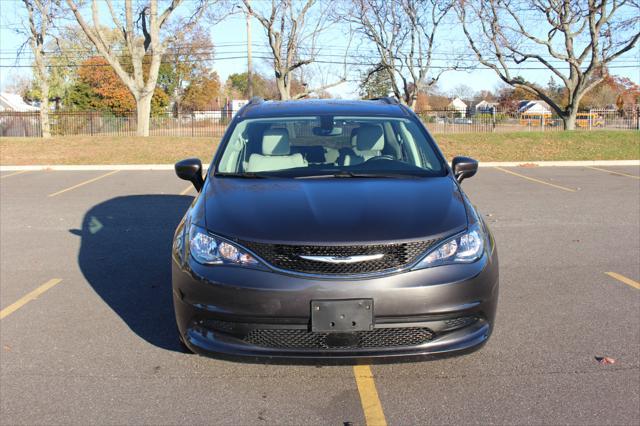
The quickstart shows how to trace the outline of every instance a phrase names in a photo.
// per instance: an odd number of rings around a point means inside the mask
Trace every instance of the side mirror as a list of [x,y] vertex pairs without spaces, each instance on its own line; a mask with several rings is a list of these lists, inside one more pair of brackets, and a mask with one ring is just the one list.
[[200,160],[196,158],[190,158],[179,161],[175,165],[175,171],[177,176],[181,179],[189,181],[194,185],[195,189],[199,192],[202,188],[204,184],[204,180],[202,174],[202,164]]
[[477,171],[478,167],[478,161],[468,157],[457,156],[452,161],[452,169],[456,180],[460,183],[465,179],[469,178],[475,175]]

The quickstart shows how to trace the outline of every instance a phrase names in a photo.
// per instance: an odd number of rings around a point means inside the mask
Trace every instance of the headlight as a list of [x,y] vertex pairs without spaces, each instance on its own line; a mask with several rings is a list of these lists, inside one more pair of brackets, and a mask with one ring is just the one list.
[[454,263],[471,263],[477,260],[482,256],[484,248],[484,235],[480,227],[476,225],[469,229],[466,233],[459,235],[444,242],[431,251],[414,267],[418,269]]
[[225,240],[208,234],[205,230],[196,226],[192,225],[189,234],[189,251],[191,255],[198,263],[210,265],[215,264],[232,264],[248,266],[255,266],[259,264],[258,260],[240,248]]

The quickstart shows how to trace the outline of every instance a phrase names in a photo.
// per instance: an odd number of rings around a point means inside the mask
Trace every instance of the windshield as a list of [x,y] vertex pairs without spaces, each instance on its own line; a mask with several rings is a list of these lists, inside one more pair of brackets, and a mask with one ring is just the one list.
[[367,177],[384,176],[443,176],[446,171],[432,144],[427,140],[428,136],[412,119],[381,117],[310,116],[306,117],[290,117],[247,119],[237,123],[223,152],[218,163],[217,174],[250,177],[280,176],[287,177],[359,176]]

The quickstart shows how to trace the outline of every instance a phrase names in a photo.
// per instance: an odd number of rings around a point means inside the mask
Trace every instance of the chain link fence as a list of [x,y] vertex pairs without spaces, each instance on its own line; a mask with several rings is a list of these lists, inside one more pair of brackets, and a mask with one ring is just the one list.
[[[423,111],[418,114],[432,133],[485,133],[489,132],[554,131],[563,131],[563,121],[552,113],[517,113],[496,109],[485,110],[457,109]],[[98,112],[52,112],[49,116],[52,136],[136,136],[137,121],[135,112],[112,113]],[[154,114],[150,121],[150,136],[203,137],[221,138],[234,113],[230,110],[217,110],[174,114],[170,113]],[[576,124],[577,130],[640,130],[639,116],[640,107],[624,110],[594,109],[578,113]],[[0,137],[40,137],[42,133],[39,112],[0,112]]]

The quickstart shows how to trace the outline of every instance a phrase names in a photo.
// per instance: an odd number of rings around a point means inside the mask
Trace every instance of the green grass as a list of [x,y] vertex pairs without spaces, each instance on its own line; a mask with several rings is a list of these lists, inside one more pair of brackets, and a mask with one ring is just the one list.
[[472,157],[482,161],[552,161],[575,160],[617,160],[640,159],[640,131],[612,131],[537,132],[452,134],[445,134],[435,135],[437,143],[449,159],[457,155],[463,155]]
[[[211,138],[167,137],[138,138],[134,137],[59,137],[46,140],[38,138],[0,138],[0,165],[107,164],[162,164],[173,163],[185,157],[198,157],[208,163],[217,147],[218,141]],[[448,159],[458,155],[470,156],[481,161],[506,161],[605,160],[640,159],[640,131],[576,131],[572,132],[529,132],[507,133],[443,134],[435,135],[436,140]]]

